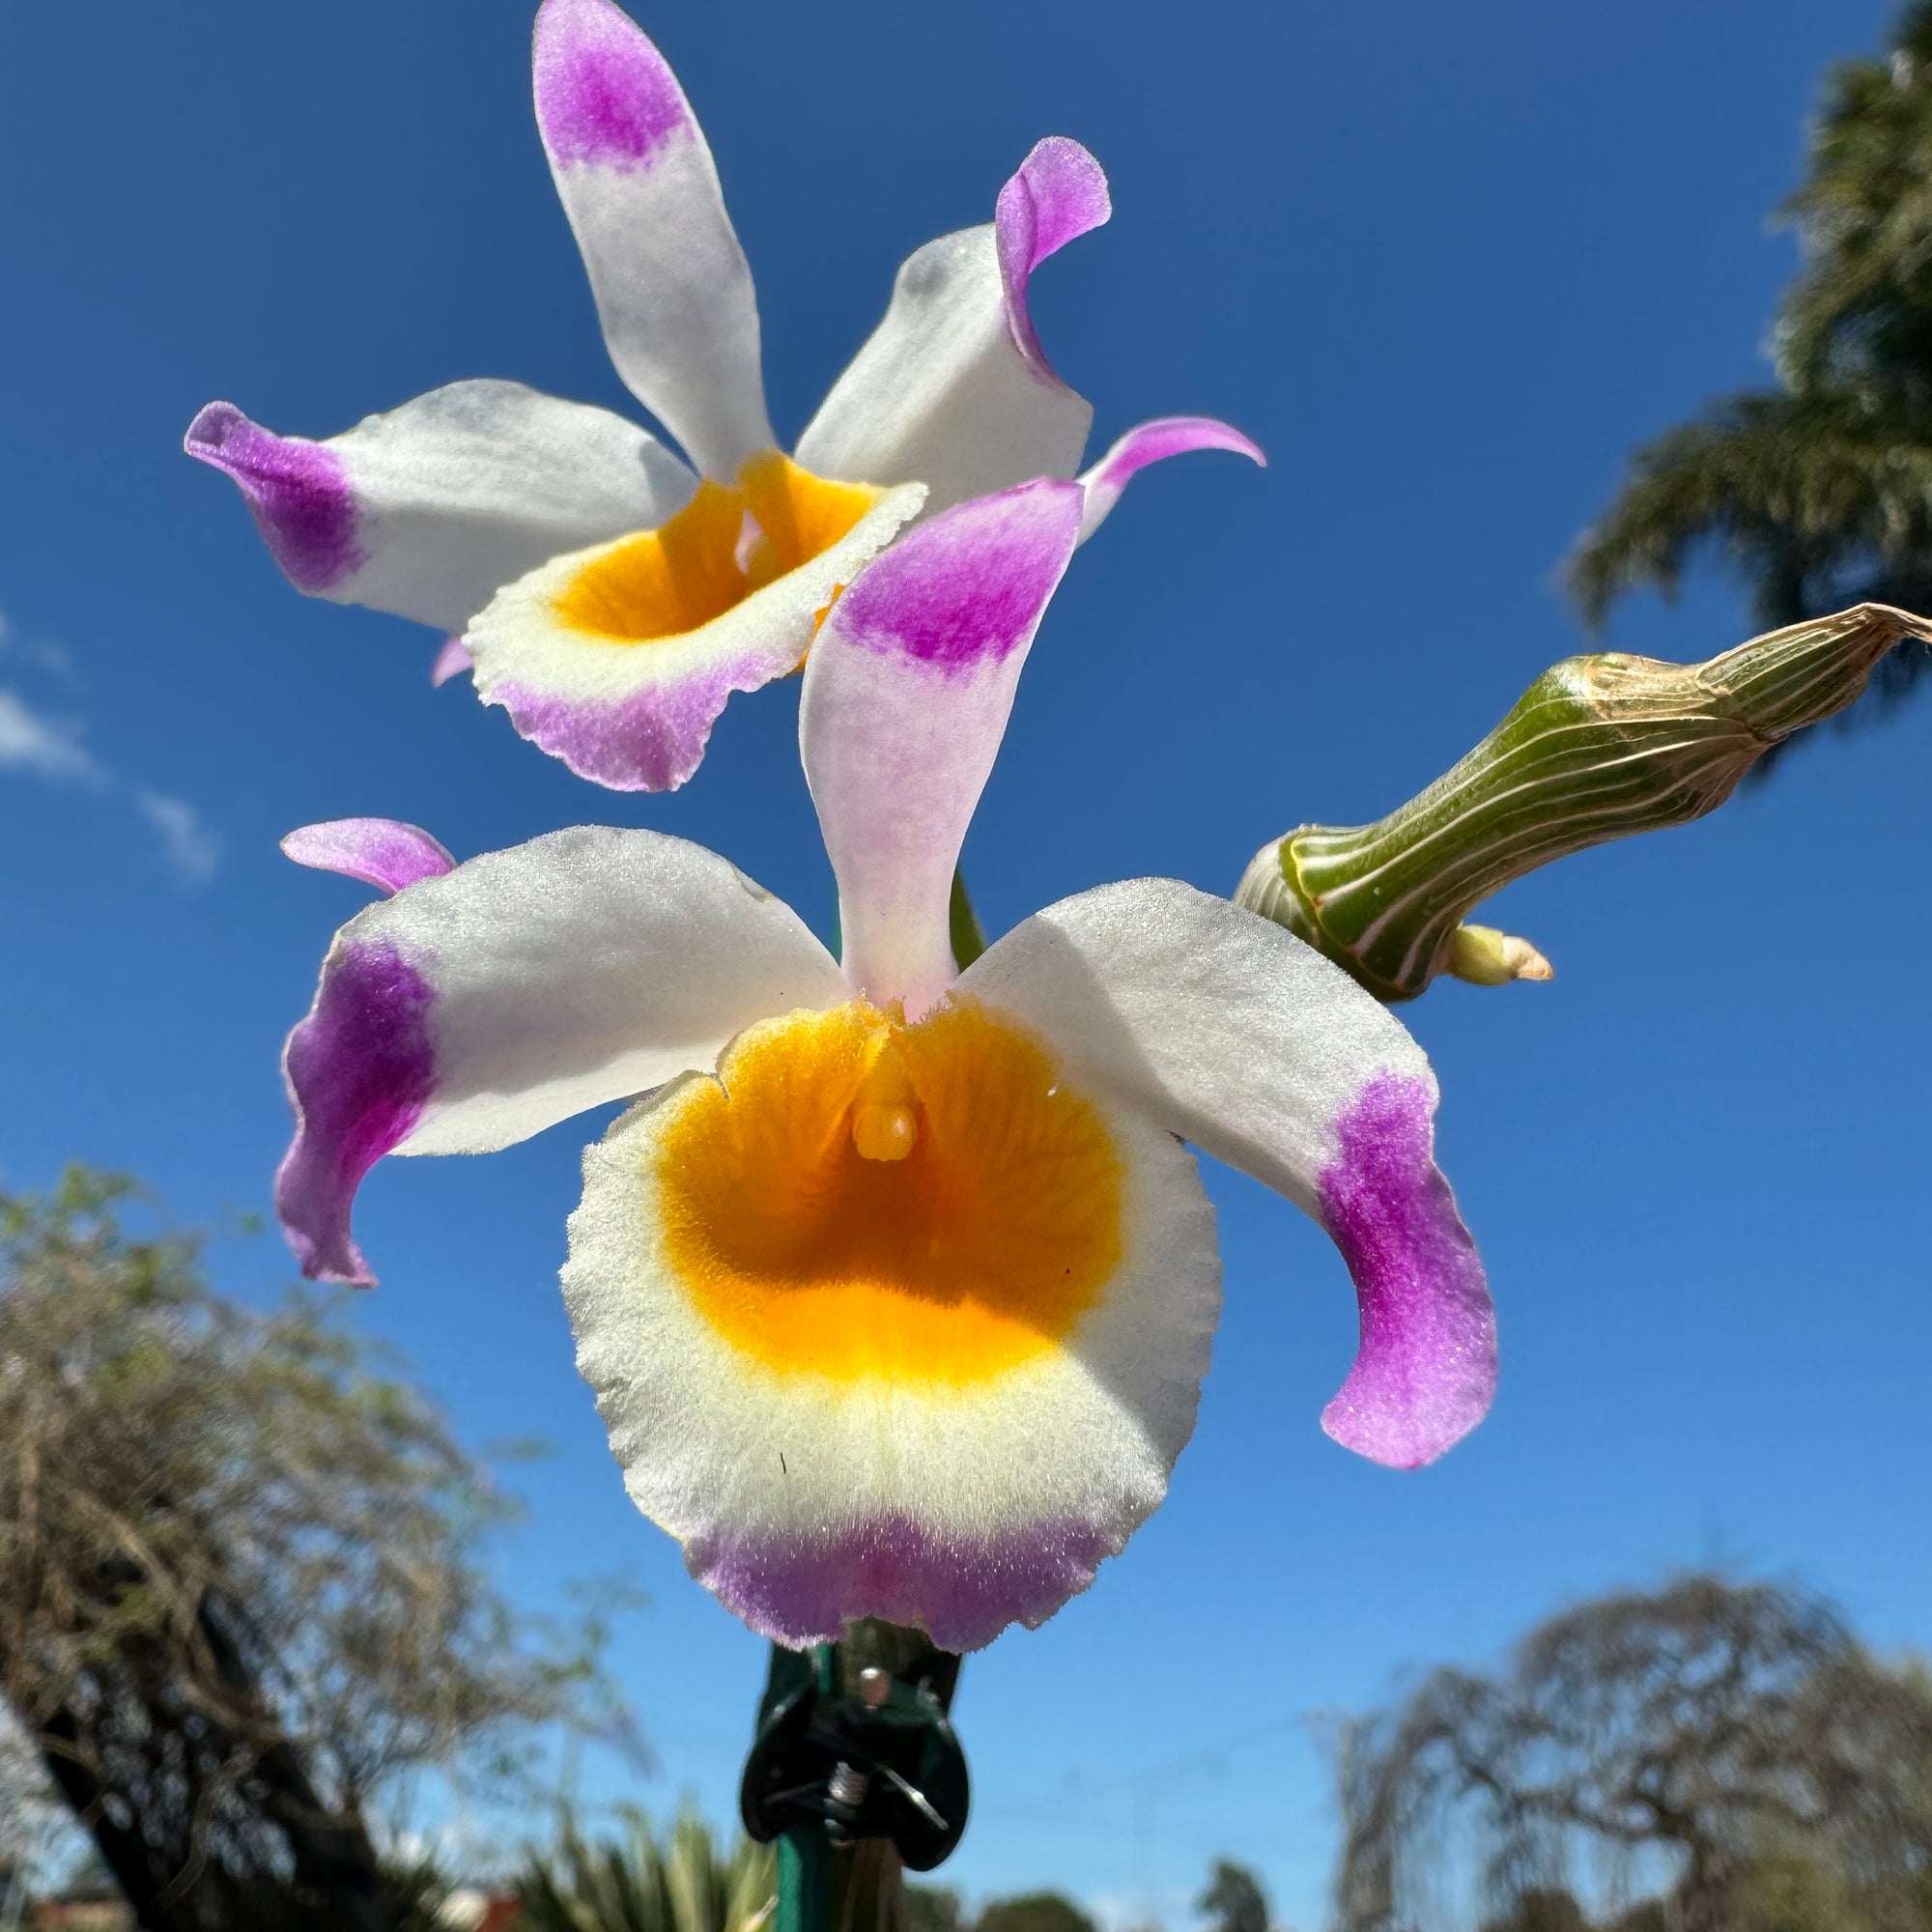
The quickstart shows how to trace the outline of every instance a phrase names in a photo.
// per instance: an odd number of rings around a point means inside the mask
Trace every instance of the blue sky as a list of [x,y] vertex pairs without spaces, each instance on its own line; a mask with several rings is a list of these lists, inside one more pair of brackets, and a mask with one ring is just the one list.
[[[1625,0],[1623,5],[1028,5],[701,8],[674,0],[642,14],[697,105],[760,286],[774,419],[790,436],[881,311],[896,263],[927,236],[975,221],[1037,135],[1077,135],[1110,171],[1118,214],[1035,277],[1048,354],[1096,406],[1095,444],[1154,412],[1223,414],[1263,441],[1270,469],[1201,455],[1144,475],[1056,600],[966,859],[990,926],[1097,881],[1163,872],[1227,891],[1257,845],[1294,823],[1374,817],[1460,755],[1544,665],[1581,646],[1552,573],[1634,443],[1719,390],[1763,381],[1762,327],[1795,253],[1765,213],[1794,184],[1820,69],[1877,43],[1886,10],[1863,0]],[[1552,957],[1554,984],[1489,992],[1446,984],[1405,1012],[1442,1077],[1441,1155],[1490,1264],[1505,1370],[1493,1418],[1435,1469],[1403,1477],[1350,1460],[1316,1425],[1352,1351],[1353,1297],[1328,1243],[1280,1200],[1217,1172],[1229,1299],[1199,1430],[1164,1509],[1084,1600],[970,1662],[957,1710],[979,1782],[975,1823],[947,1878],[977,1893],[1048,1884],[1176,1923],[1211,1855],[1251,1861],[1303,1932],[1320,1921],[1334,1833],[1319,1714],[1361,1707],[1432,1660],[1480,1657],[1564,1598],[1716,1555],[1826,1586],[1886,1645],[1932,1640],[1925,1200],[1927,711],[1851,741],[1826,737],[1711,822],[1585,856],[1514,889],[1493,915]],[[451,378],[498,374],[623,410],[527,106],[527,0],[198,0],[194,8],[32,8],[14,22],[0,87],[0,611],[1,1181],[32,1185],[75,1155],[146,1175],[185,1218],[263,1207],[287,1128],[275,1060],[331,931],[366,895],[278,858],[286,829],[351,812],[416,820],[464,856],[575,821],[654,825],[708,842],[822,923],[832,892],[795,759],[795,685],[733,700],[696,781],[673,798],[601,794],[524,744],[462,684],[428,688],[435,639],[398,620],[299,600],[270,564],[230,486],[178,453],[189,415],[220,396],[282,431],[322,435]],[[353,1319],[405,1351],[469,1439],[541,1434],[556,1453],[519,1478],[534,1517],[501,1559],[510,1591],[541,1607],[567,1577],[625,1566],[652,1597],[614,1655],[664,1767],[641,1798],[728,1807],[762,1658],[627,1503],[572,1355],[554,1283],[583,1125],[488,1159],[387,1163],[365,1188],[359,1229],[384,1278]],[[1675,611],[1645,599],[1619,614],[1617,646],[1688,660],[1748,634],[1741,597],[1707,574]],[[294,1270],[272,1236],[218,1252],[224,1286],[266,1297]]]

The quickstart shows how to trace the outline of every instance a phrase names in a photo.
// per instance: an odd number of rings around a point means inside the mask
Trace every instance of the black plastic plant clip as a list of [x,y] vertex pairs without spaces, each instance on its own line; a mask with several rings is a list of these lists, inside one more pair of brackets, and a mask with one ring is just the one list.
[[968,1816],[969,1783],[964,1755],[948,1715],[960,1665],[958,1656],[933,1648],[915,1634],[873,1624],[853,1632],[854,1642],[800,1653],[773,1647],[770,1674],[741,1788],[741,1812],[748,1834],[763,1843],[801,1830],[821,1833],[834,1845],[870,1838],[890,1839],[907,1868],[924,1872],[942,1863],[957,1845]]

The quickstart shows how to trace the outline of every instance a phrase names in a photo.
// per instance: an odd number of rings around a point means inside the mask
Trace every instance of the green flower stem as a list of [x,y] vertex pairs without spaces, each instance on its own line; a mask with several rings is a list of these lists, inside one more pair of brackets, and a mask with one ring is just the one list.
[[1693,821],[1723,803],[1757,757],[1794,733],[1845,708],[1863,691],[1873,667],[1905,637],[1932,643],[1932,621],[1869,604],[1756,638],[1701,665],[1682,666],[1611,652],[1567,659],[1540,676],[1493,732],[1450,771],[1383,820],[1358,828],[1304,826],[1264,847],[1247,868],[1235,898],[1306,939],[1384,1002],[1413,999],[1444,971],[1482,985],[1550,977],[1548,964],[1527,942],[1463,922],[1477,904],[1538,867],[1599,842]]

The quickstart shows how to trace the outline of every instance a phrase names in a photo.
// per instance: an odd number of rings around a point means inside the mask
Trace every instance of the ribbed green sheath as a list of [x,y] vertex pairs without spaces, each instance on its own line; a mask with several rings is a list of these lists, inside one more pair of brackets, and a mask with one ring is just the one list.
[[1442,969],[1451,936],[1471,909],[1506,885],[1554,859],[1614,838],[1689,822],[1723,804],[1756,757],[1791,734],[1844,708],[1863,691],[1873,667],[1904,637],[1932,642],[1932,622],[1886,607],[1867,605],[1759,637],[1701,665],[1683,666],[1613,653],[1570,658],[1542,674],[1490,737],[1423,792],[1381,821],[1358,828],[1302,827],[1262,849],[1243,877],[1236,898],[1306,939],[1386,1003],[1416,997]]

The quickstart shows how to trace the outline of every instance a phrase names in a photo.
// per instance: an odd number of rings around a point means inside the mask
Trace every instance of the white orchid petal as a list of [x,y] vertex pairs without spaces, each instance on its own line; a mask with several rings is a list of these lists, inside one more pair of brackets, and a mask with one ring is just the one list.
[[350,1234],[350,1207],[362,1177],[383,1154],[480,1152],[507,1147],[586,1108],[642,1091],[690,1068],[711,1066],[722,1044],[755,1017],[845,998],[838,966],[793,912],[705,848],[653,832],[577,828],[472,860],[363,911],[335,936],[310,1013],[291,1034],[285,1065],[298,1127],[277,1182],[277,1208],[309,1275],[362,1283],[372,1279]]
[[1336,1239],[1357,1286],[1362,1344],[1353,1372],[1323,1416],[1324,1428],[1343,1444],[1382,1463],[1410,1467],[1435,1459],[1483,1419],[1495,1386],[1495,1326],[1481,1264],[1432,1152],[1436,1086],[1423,1052],[1390,1012],[1330,962],[1270,922],[1173,880],[1133,880],[1082,894],[1023,922],[961,976],[956,991],[1035,1027],[1083,1078],[1293,1200]]
[[679,460],[639,427],[602,410],[552,397],[509,381],[452,383],[323,441],[276,435],[223,402],[204,408],[186,433],[186,452],[224,471],[239,485],[273,555],[298,588],[334,602],[368,606],[457,633],[499,588],[555,554],[665,521],[690,497],[696,480]]
[[751,272],[727,213],[711,152],[676,78],[654,45],[611,0],[545,0],[535,28],[533,61],[537,119],[557,189],[585,262],[610,355],[623,380],[707,475],[729,479],[744,457],[773,442],[763,397],[758,316]]

